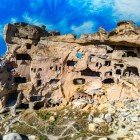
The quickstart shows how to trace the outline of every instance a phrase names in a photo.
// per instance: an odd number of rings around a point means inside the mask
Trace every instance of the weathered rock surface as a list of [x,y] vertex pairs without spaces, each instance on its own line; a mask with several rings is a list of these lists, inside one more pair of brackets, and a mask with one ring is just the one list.
[[[99,105],[102,103],[112,102],[118,100],[123,100],[127,98],[130,98],[134,100],[138,99],[140,94],[140,28],[131,21],[123,21],[118,23],[117,28],[110,32],[107,32],[102,28],[100,28],[97,34],[83,35],[78,39],[75,35],[70,34],[66,35],[60,35],[60,33],[56,31],[49,32],[45,30],[45,26],[39,27],[23,23],[9,24],[5,26],[4,35],[8,50],[5,56],[0,61],[0,104],[1,112],[11,111],[12,115],[16,114],[16,108],[21,109],[31,108],[37,110],[41,108],[62,106],[63,107],[72,104],[76,108],[83,108],[87,105]],[[111,116],[105,116],[109,123],[112,121]],[[114,113],[115,109],[113,108],[109,108]],[[137,117],[132,119],[137,120]]]

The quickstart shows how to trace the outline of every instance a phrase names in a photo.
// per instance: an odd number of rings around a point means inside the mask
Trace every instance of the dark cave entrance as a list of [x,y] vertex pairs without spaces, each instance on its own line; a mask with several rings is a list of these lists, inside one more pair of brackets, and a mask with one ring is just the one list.
[[132,51],[128,51],[124,53],[123,56],[124,57],[137,57],[137,54],[134,52]]
[[99,62],[97,62],[96,65],[97,68],[99,66]]
[[123,72],[119,69],[117,69],[116,72],[117,75],[121,75],[121,72]]
[[126,75],[131,76],[132,75],[139,76],[139,72],[137,68],[135,67],[128,67],[124,70],[123,75],[126,76]]
[[42,102],[36,102],[34,106],[34,110],[38,110],[44,107],[44,103]]
[[9,95],[6,97],[6,107],[10,107],[15,105],[17,100],[18,94],[18,93],[19,92],[15,91],[7,94]]
[[42,97],[43,96],[31,96],[30,99],[31,102],[40,101]]
[[112,61],[109,60],[105,61],[104,67],[105,66],[111,66],[111,62]]
[[23,83],[27,83],[27,81],[26,77],[14,77],[14,83],[18,84]]
[[26,47],[28,50],[32,48],[31,47],[32,45],[28,43],[27,42]]
[[89,68],[85,68],[87,69],[81,71],[81,75],[84,76],[89,76],[96,77],[100,77],[100,72],[93,71]]
[[104,79],[103,82],[105,84],[109,84],[114,83],[114,79],[110,78],[106,78],[108,79]]
[[48,82],[51,84],[57,84],[59,81],[59,79],[52,79]]
[[42,80],[37,80],[37,87],[41,86],[42,82]]
[[116,67],[124,68],[123,67],[125,66],[122,64],[114,64],[116,69]]
[[29,54],[16,54],[16,60],[31,60],[31,58]]
[[77,62],[77,61],[68,60],[67,62],[67,66],[75,66]]

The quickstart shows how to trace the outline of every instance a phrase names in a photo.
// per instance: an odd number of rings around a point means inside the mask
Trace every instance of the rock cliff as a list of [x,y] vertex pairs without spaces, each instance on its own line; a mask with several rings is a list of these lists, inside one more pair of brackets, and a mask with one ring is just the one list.
[[123,100],[127,98],[134,99],[138,99],[140,94],[140,28],[131,21],[123,21],[118,23],[117,28],[110,32],[106,32],[104,28],[100,28],[98,32],[94,34],[87,34],[83,35],[79,38],[72,34],[60,35],[60,32],[54,31],[46,31],[45,26],[39,27],[24,23],[6,24],[4,31],[4,38],[8,48],[6,55],[0,60],[0,103],[1,112],[10,111],[15,114],[16,112],[16,108],[30,108],[35,109],[63,106],[71,105],[74,107],[84,107],[89,104],[99,104],[119,100]]

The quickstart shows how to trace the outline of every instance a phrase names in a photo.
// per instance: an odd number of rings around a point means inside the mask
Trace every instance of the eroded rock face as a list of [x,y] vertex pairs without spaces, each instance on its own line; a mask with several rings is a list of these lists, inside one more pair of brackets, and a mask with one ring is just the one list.
[[1,82],[0,86],[1,109],[7,109],[21,107],[29,107],[34,109],[38,109],[44,107],[52,107],[69,104],[71,101],[75,105],[79,105],[81,101],[87,104],[97,104],[102,102],[106,102],[114,100],[122,100],[126,98],[138,99],[140,92],[140,29],[134,23],[127,21],[120,22],[115,30],[109,33],[102,28],[100,28],[98,33],[89,35],[83,35],[78,39],[73,34],[64,35],[60,35],[60,33],[56,31],[48,32],[45,30],[45,26],[39,27],[23,23],[9,24],[5,26],[4,37],[7,44],[8,50],[7,54],[0,60],[0,78]]

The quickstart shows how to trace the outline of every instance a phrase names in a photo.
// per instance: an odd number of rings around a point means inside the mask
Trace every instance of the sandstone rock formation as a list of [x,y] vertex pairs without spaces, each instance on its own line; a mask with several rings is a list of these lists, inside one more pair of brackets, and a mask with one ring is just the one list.
[[117,28],[111,32],[107,32],[102,28],[95,34],[81,35],[80,39],[75,37],[77,36],[71,34],[63,35],[56,31],[49,32],[45,30],[45,26],[39,27],[24,23],[6,24],[4,31],[4,36],[8,49],[6,54],[0,61],[0,86],[1,112],[9,110],[14,112],[16,108],[23,108],[30,107],[28,108],[38,109],[42,107],[53,107],[62,105],[66,105],[72,102],[77,105],[82,104],[82,105],[103,103],[115,100],[122,100],[126,98],[131,98],[135,99],[139,98],[140,92],[140,28],[130,21],[123,21],[118,23]]

